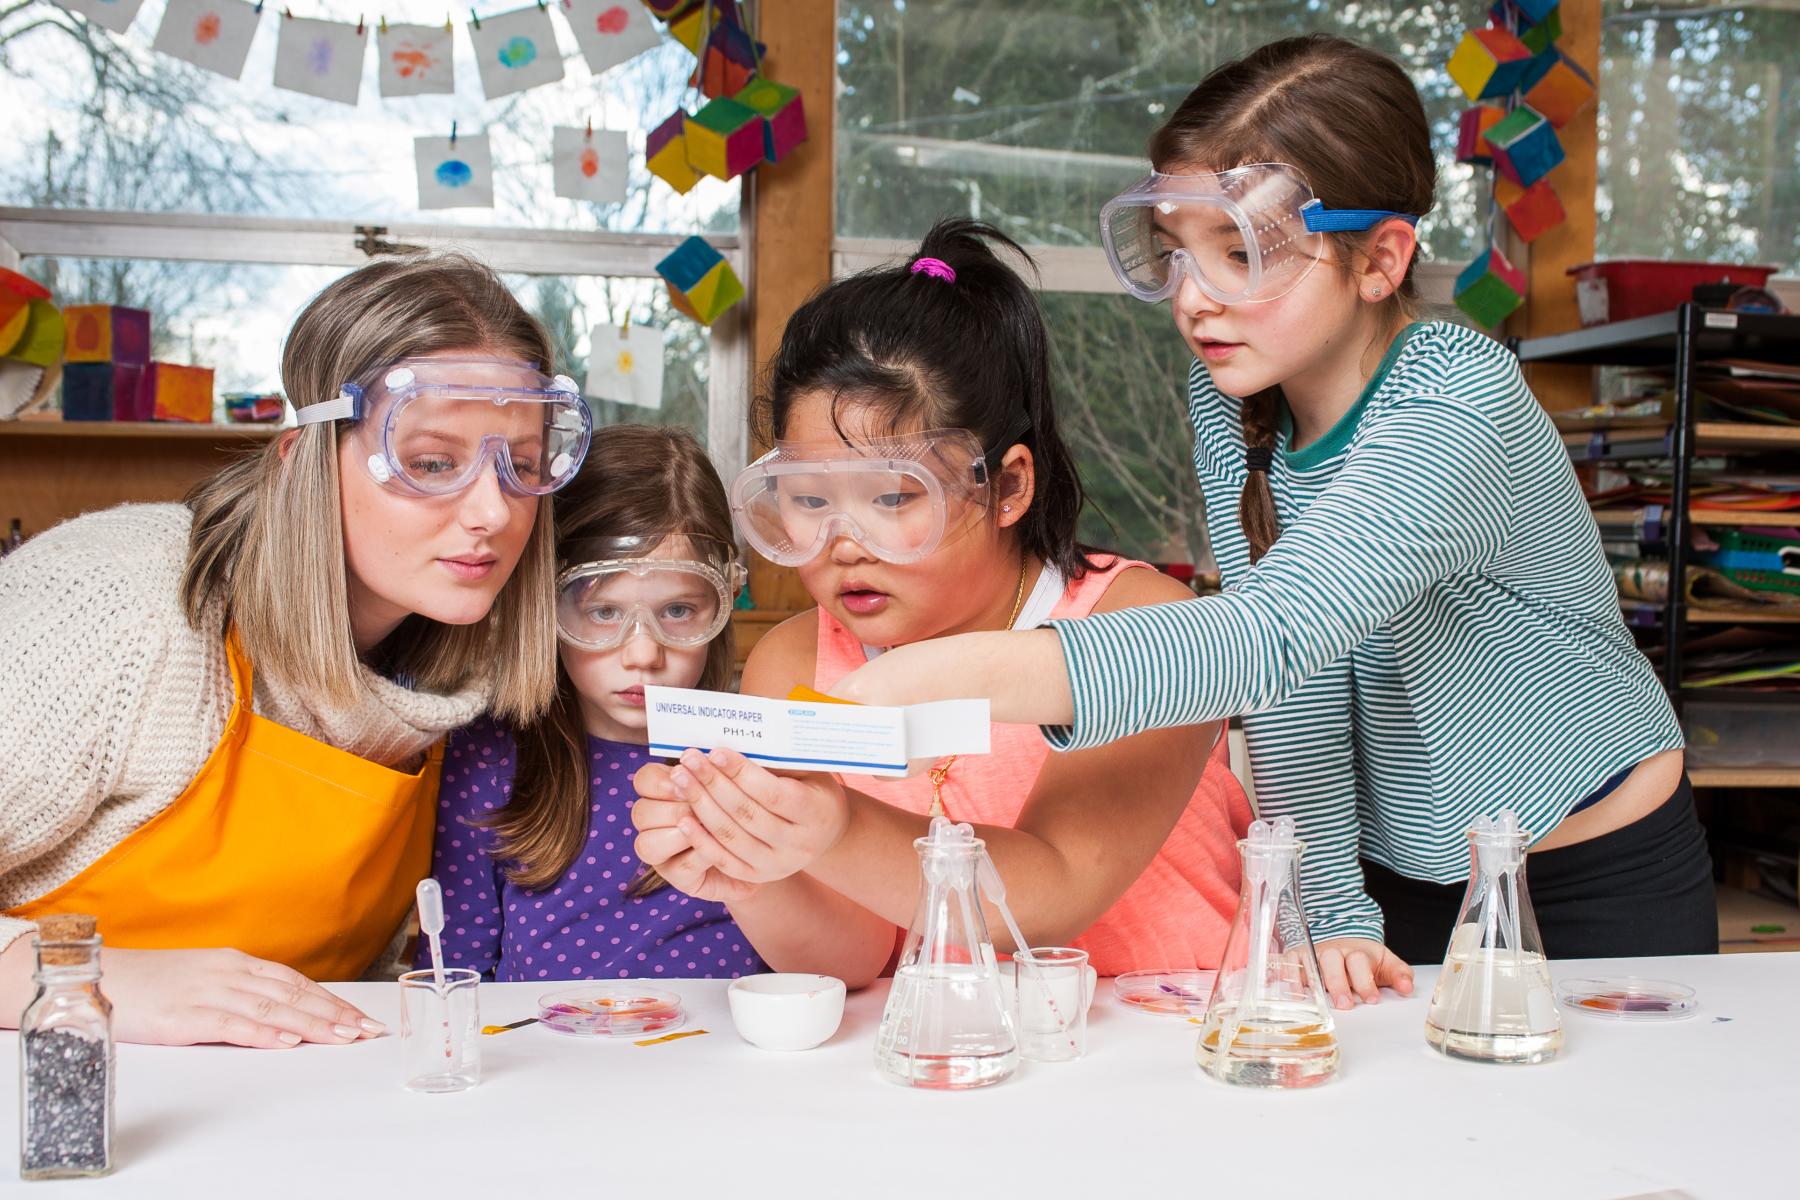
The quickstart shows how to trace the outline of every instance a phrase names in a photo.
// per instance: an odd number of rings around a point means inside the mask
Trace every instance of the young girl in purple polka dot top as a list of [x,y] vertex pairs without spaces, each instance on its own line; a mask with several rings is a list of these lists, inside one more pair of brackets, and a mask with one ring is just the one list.
[[679,977],[729,978],[767,969],[722,903],[687,897],[644,866],[634,851],[632,775],[647,762],[644,685],[727,689],[733,660],[728,611],[742,582],[725,491],[698,441],[679,429],[619,425],[598,431],[579,475],[556,498],[560,686],[548,712],[531,726],[514,730],[488,718],[450,736],[443,762],[432,869],[443,888],[446,918],[442,944],[447,965],[472,968],[498,981]]

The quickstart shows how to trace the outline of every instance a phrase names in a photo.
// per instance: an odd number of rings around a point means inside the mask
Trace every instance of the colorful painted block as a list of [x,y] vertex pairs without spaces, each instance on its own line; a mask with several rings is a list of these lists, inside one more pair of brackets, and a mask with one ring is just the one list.
[[274,423],[281,421],[284,411],[283,399],[279,394],[267,393],[228,393],[223,396],[226,419],[234,423]]
[[678,194],[684,194],[694,187],[700,178],[689,162],[684,129],[689,114],[679,109],[648,134],[646,149],[648,169],[671,186]]
[[684,123],[687,158],[693,168],[720,179],[731,179],[756,166],[764,159],[764,121],[756,111],[728,97],[722,97],[710,101]]
[[1525,29],[1519,31],[1517,35],[1525,46],[1534,54],[1541,54],[1562,38],[1564,30],[1560,9],[1552,11],[1545,19]]
[[1494,182],[1494,198],[1522,240],[1529,243],[1566,220],[1566,213],[1558,195],[1547,180],[1540,180],[1528,187],[1522,187],[1503,176],[1497,175]]
[[142,365],[87,361],[77,361],[66,364],[62,374],[62,399],[63,419],[67,421],[130,421],[146,419],[141,410],[142,386],[145,369]]
[[150,348],[150,313],[145,310],[107,305],[71,305],[64,309],[66,332],[65,358],[72,363],[116,362],[141,366],[148,363]]
[[734,97],[735,101],[760,114],[764,129],[764,155],[769,162],[778,162],[808,138],[802,98],[798,90],[758,76]]
[[1467,31],[1449,60],[1448,72],[1470,100],[1498,98],[1512,93],[1533,55],[1518,38],[1504,29],[1487,28]]
[[745,295],[742,284],[726,260],[702,238],[690,236],[657,264],[658,274],[666,281],[672,303],[680,311],[707,326]]
[[730,97],[744,89],[758,70],[760,58],[767,47],[755,42],[741,26],[734,24],[715,24],[702,51],[697,52],[700,60],[689,82],[709,98]]
[[1456,158],[1457,162],[1486,166],[1492,163],[1492,149],[1486,138],[1486,133],[1506,116],[1504,110],[1494,105],[1477,105],[1464,111],[1461,117]]
[[152,362],[148,367],[144,384],[151,420],[210,423],[213,413],[213,370],[208,368],[157,362]]
[[1459,274],[1454,287],[1455,303],[1481,327],[1490,329],[1497,326],[1523,303],[1526,282],[1524,274],[1510,263],[1497,249],[1490,248],[1474,260]]
[[13,344],[6,352],[6,357],[49,369],[61,361],[65,339],[65,324],[61,311],[47,299],[31,299],[27,303],[24,325]]
[[1583,68],[1552,47],[1534,61],[1548,60],[1541,70],[1535,69],[1523,86],[1525,103],[1541,114],[1556,128],[1560,129],[1592,103],[1596,94],[1592,78]]
[[1528,187],[1542,178],[1563,161],[1564,154],[1560,141],[1550,122],[1532,108],[1521,105],[1488,131],[1486,136],[1492,151],[1496,171],[1523,187]]

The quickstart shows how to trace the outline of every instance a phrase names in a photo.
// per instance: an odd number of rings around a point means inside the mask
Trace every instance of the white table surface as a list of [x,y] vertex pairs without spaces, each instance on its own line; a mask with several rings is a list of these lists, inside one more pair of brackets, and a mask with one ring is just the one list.
[[[795,1054],[758,1051],[735,1036],[721,981],[674,982],[705,1035],[653,1047],[565,1038],[535,1025],[484,1039],[484,1082],[455,1096],[414,1095],[400,1088],[397,1040],[287,1051],[119,1046],[116,1173],[107,1180],[27,1184],[16,1182],[17,1089],[0,1084],[1,1189],[51,1194],[157,1197],[265,1196],[596,1197],[896,1195],[926,1200],[975,1182],[1003,1197],[1248,1197],[1605,1200],[1675,1189],[1705,1200],[1800,1194],[1800,954],[1756,955],[1552,964],[1557,978],[1628,973],[1683,981],[1699,989],[1700,1014],[1681,1023],[1627,1024],[1566,1013],[1566,1050],[1550,1065],[1505,1067],[1448,1061],[1425,1046],[1421,1028],[1435,969],[1421,970],[1417,994],[1339,1015],[1340,1075],[1320,1088],[1279,1094],[1232,1089],[1201,1074],[1192,1058],[1197,1026],[1119,1007],[1105,979],[1091,1017],[1089,1056],[1073,1064],[1025,1064],[1010,1081],[966,1093],[923,1092],[884,1081],[872,1067],[872,1042],[886,987],[851,995],[842,1029],[824,1048]],[[533,1014],[542,985],[482,985],[482,1021],[497,1024]],[[396,986],[349,983],[340,992],[383,1021],[397,1018]],[[17,1036],[0,1036],[0,1073],[16,1074]]]

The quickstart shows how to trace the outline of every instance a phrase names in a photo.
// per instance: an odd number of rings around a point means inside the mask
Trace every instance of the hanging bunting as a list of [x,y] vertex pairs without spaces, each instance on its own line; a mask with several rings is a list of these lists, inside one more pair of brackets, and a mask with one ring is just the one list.
[[58,4],[67,10],[84,16],[91,22],[115,33],[125,33],[141,9],[143,0],[57,0]]
[[661,37],[653,21],[638,0],[565,0],[561,7],[591,73],[599,75],[661,44]]
[[454,90],[453,36],[449,27],[417,24],[393,24],[380,29],[377,40],[379,67],[378,75],[380,95],[387,98],[433,94],[452,94]]
[[260,17],[260,10],[244,0],[170,0],[153,43],[153,49],[232,79],[240,78]]
[[486,98],[493,99],[559,81],[564,77],[563,61],[555,39],[554,27],[546,9],[534,5],[489,17],[472,17],[468,27],[474,47],[479,74]]
[[459,136],[454,133],[449,137],[415,137],[415,158],[420,210],[464,207],[494,207],[492,164],[487,134]]
[[598,203],[621,203],[625,200],[628,169],[627,135],[623,132],[560,126],[553,129],[553,178],[555,194],[562,197]]
[[367,40],[365,26],[332,21],[284,16],[278,23],[279,32],[273,82],[276,87],[354,106],[359,98]]
[[628,325],[622,328],[609,325],[597,325],[591,330],[585,396],[648,409],[660,409],[664,368],[662,331],[651,327]]

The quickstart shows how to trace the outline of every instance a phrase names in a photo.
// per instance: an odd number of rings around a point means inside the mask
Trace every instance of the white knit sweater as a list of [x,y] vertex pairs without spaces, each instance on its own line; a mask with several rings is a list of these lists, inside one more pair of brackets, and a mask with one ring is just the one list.
[[[181,610],[179,590],[192,516],[183,505],[128,505],[79,517],[42,534],[0,562],[0,911],[26,903],[67,882],[168,806],[195,776],[221,736],[234,698],[225,647],[220,637],[190,628]],[[258,715],[386,766],[403,764],[487,707],[485,686],[447,696],[408,689],[365,669],[362,703],[339,712],[312,703],[263,671],[255,672],[254,707]],[[32,924],[0,917],[0,951]]]

